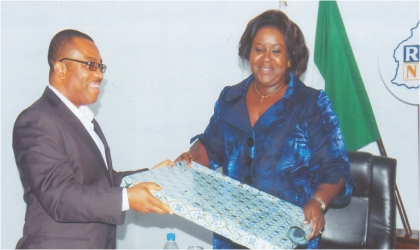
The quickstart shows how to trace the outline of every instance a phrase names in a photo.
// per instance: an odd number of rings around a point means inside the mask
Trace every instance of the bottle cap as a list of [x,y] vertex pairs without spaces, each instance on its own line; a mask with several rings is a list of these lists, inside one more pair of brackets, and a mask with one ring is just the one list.
[[173,240],[174,242],[175,238],[175,234],[173,233],[168,233],[167,236],[167,240]]

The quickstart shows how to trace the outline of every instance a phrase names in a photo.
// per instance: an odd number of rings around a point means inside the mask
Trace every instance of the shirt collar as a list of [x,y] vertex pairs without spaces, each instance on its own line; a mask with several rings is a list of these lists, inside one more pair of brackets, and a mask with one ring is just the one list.
[[85,120],[92,121],[94,116],[94,114],[87,106],[83,105],[82,105],[78,108],[72,103],[60,92],[53,86],[50,83],[48,87],[60,98],[60,99],[76,116],[77,118],[81,120]]
[[238,84],[232,86],[230,90],[226,93],[225,100],[226,101],[228,102],[240,97],[245,97],[247,88],[254,78],[255,77],[251,74],[250,76]]

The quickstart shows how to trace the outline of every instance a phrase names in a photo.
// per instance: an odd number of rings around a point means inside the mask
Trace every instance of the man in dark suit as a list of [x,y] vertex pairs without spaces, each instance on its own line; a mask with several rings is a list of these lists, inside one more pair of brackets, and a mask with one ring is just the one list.
[[[16,248],[115,248],[116,238],[116,225],[124,224],[125,210],[132,209],[141,212],[172,213],[169,207],[153,196],[148,190],[159,190],[160,186],[154,183],[143,183],[127,189],[120,188],[119,184],[124,176],[142,171],[115,172],[113,169],[108,145],[102,132],[92,113],[86,105],[95,102],[100,92],[100,86],[106,67],[94,42],[88,35],[75,30],[65,30],[56,34],[51,41],[48,54],[48,62],[50,66],[49,83],[41,98],[21,113],[15,123],[13,133],[13,148],[24,191],[24,199],[27,206],[23,236],[18,242]],[[174,164],[166,161],[162,164]]]

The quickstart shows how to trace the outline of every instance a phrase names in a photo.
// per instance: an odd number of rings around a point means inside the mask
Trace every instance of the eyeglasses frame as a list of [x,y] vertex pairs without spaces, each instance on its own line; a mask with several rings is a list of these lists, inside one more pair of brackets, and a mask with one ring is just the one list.
[[[76,62],[84,64],[89,66],[89,68],[91,71],[95,71],[99,68],[103,74],[104,73],[106,72],[107,66],[104,64],[94,62],[90,62],[84,61],[68,58],[63,58],[58,61],[62,62],[63,60],[67,60]],[[94,65],[98,65],[96,67],[96,69],[93,69]]]

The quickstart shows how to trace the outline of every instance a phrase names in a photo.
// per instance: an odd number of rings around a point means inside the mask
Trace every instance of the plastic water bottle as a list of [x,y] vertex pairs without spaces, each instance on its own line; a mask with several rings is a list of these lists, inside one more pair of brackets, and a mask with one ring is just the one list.
[[175,241],[175,234],[173,233],[168,233],[167,236],[167,242],[165,244],[163,249],[178,249],[178,247]]

